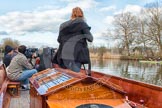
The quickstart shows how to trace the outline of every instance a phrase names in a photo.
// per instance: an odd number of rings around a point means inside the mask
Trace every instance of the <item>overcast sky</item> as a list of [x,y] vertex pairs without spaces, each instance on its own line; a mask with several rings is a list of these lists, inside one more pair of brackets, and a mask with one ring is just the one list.
[[94,41],[93,44],[96,45],[103,45],[107,43],[109,43],[102,39],[102,35],[101,34],[106,31],[106,29],[110,27],[113,20],[113,16],[122,12],[124,12],[129,11],[135,13],[139,13],[146,3],[149,3],[158,0],[0,0],[0,41],[1,43],[4,38],[10,38],[15,39],[28,46],[34,46],[38,47],[45,46],[58,47],[57,38],[58,37],[59,25],[65,21],[69,20],[71,15],[71,11],[74,7],[78,6],[82,8],[83,9],[86,20],[89,26],[91,26],[91,31],[94,37]]

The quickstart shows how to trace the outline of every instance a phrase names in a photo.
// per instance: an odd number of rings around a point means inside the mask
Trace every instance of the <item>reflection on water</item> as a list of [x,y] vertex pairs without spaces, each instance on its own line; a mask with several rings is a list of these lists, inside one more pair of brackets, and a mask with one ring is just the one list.
[[[141,63],[138,61],[119,60],[115,59],[105,59],[101,60],[95,59],[91,59],[92,65],[92,70],[100,72],[107,74],[116,75],[116,76],[125,77],[127,78],[136,80],[148,83],[153,84],[160,86],[162,86],[162,65],[157,64]],[[2,60],[1,56],[0,58],[0,62]]]
[[147,83],[153,84],[155,85],[162,86],[162,65],[157,64],[141,63],[138,61],[121,60],[111,59],[97,60],[99,59],[93,59],[91,60],[92,64],[92,70],[100,72],[107,74],[110,74],[122,77],[124,77],[135,80],[141,81]]

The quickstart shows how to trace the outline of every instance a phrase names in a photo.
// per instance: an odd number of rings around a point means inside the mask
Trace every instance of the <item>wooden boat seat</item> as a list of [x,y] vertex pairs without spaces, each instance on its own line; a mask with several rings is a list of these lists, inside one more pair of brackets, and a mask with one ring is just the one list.
[[16,82],[10,81],[9,82],[7,87],[10,94],[12,96],[16,98],[16,97],[20,97],[20,89],[19,91],[20,86],[20,82]]
[[0,73],[4,75],[0,77],[4,77],[1,79],[6,80],[7,80],[7,88],[5,89],[8,89],[9,93],[12,97],[20,97],[20,89],[19,91],[20,86],[20,82],[12,81],[7,78],[7,75],[6,68],[5,64],[2,64],[1,69],[2,67],[2,71],[1,72],[3,73]]

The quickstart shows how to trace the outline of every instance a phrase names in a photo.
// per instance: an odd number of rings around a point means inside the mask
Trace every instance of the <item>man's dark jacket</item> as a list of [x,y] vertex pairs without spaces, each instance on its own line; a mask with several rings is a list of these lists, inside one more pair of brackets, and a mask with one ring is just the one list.
[[57,60],[58,64],[62,64],[64,59],[65,60],[66,60],[78,62],[82,64],[86,64],[89,63],[90,60],[88,47],[87,44],[87,39],[90,43],[91,42],[93,41],[93,37],[90,32],[90,28],[85,21],[81,18],[77,18],[74,20],[70,20],[61,24],[59,32],[59,35],[57,41],[60,43],[59,48],[57,52]]

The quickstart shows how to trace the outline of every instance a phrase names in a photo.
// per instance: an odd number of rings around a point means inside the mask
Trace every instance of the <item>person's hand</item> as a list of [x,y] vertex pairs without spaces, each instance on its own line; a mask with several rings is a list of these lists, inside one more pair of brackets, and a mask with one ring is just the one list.
[[37,57],[36,60],[36,64],[40,64],[40,57]]
[[32,57],[33,59],[37,57],[35,52],[34,54],[33,52]]

